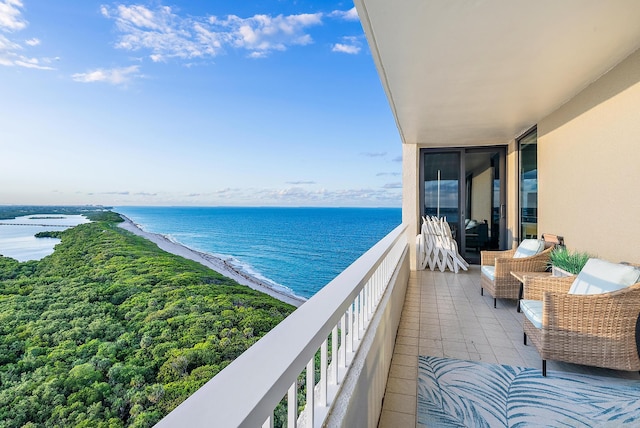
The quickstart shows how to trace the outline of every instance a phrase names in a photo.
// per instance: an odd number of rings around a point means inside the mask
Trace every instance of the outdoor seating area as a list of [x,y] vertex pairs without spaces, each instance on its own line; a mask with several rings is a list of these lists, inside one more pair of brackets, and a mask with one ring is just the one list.
[[497,307],[497,298],[517,300],[517,312],[523,312],[524,345],[529,340],[538,351],[542,359],[542,374],[546,377],[546,360],[554,360],[621,370],[640,370],[639,342],[636,338],[636,331],[640,326],[640,269],[631,265],[610,262],[594,258],[589,259],[577,276],[555,277],[550,273],[550,255],[559,239],[524,239],[517,248],[506,251],[482,251],[480,288],[483,296],[485,288],[493,299],[493,308]]
[[545,272],[548,268],[549,257],[554,245],[543,240],[533,239],[524,239],[518,247],[511,250],[499,251],[481,251],[481,295],[487,290],[494,300],[494,309],[498,299],[520,299],[520,280],[511,272]]
[[[540,355],[536,346],[523,344],[523,332],[526,316],[516,311],[517,299],[505,299],[498,308],[494,309],[492,299],[477,292],[481,279],[481,268],[472,264],[467,271],[458,273],[424,270],[411,272],[385,394],[383,408],[378,427],[417,426],[421,427],[418,400],[421,393],[419,377],[421,363],[425,357],[439,357],[456,360],[535,369],[540,377]],[[640,375],[637,371],[617,370],[571,362],[549,358],[547,364],[549,382],[557,381],[564,376],[592,376],[600,380],[605,386],[625,379],[640,380]],[[634,330],[640,304],[636,300],[635,307]],[[583,323],[588,324],[591,313],[582,315]],[[632,294],[637,293],[638,284],[628,287]],[[626,339],[635,343],[635,329]],[[575,278],[557,279],[571,283]],[[527,278],[525,289],[533,282]],[[529,334],[530,342],[535,339]],[[565,391],[568,395],[574,391]]]
[[618,264],[591,258],[576,277],[533,276],[524,278],[522,307],[525,346],[528,338],[541,355],[543,376],[546,376],[546,360],[553,360],[620,370],[640,371],[639,344],[637,336],[640,308],[640,268],[630,265]]

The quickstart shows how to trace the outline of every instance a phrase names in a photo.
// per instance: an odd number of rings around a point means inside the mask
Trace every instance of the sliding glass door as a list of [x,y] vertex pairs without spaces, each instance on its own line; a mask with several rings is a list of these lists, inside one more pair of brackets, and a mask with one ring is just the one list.
[[434,153],[424,157],[424,215],[439,217],[445,217],[451,226],[454,237],[456,236],[459,221],[460,177],[460,153],[456,152],[449,152],[447,153]]
[[504,176],[506,151],[504,147],[491,147],[489,148],[433,149],[423,149],[421,158],[422,190],[422,215],[445,217],[450,226],[461,253],[469,263],[479,263],[481,249],[502,249],[506,247],[505,187]]

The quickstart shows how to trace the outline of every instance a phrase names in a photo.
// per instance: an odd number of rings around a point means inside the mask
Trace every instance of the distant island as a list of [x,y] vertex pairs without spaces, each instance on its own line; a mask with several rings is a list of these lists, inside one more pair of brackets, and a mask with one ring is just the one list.
[[44,232],[39,232],[35,234],[36,239],[37,238],[54,238],[61,239],[63,231],[42,231]]
[[[20,262],[0,255],[0,419],[5,427],[40,426],[74,426],[145,427],[152,426],[292,312],[293,306],[237,283],[198,263],[163,251],[154,244],[117,226],[123,220],[118,214],[101,207],[58,207],[66,214],[83,214],[93,221],[54,234],[61,239],[53,254],[38,261]],[[5,208],[19,215],[59,213],[48,207],[32,207],[30,214],[25,207],[0,207],[0,216],[6,216]],[[276,409],[276,425],[280,425],[283,415]]]

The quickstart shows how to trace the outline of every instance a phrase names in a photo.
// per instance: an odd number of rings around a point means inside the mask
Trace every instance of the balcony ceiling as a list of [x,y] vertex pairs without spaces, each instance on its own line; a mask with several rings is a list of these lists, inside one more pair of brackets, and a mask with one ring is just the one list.
[[388,0],[354,0],[382,82],[404,143],[436,147],[499,144],[508,142],[552,112],[618,63],[640,47],[640,0],[405,0],[396,3]]

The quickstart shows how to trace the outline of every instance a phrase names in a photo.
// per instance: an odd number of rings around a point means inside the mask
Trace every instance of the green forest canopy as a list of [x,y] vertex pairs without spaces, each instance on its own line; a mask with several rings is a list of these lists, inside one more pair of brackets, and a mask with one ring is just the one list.
[[98,210],[84,214],[94,221],[65,230],[53,254],[40,260],[20,263],[13,259],[0,256],[0,427],[38,426],[135,427],[152,426],[294,310],[293,306],[239,284],[197,263],[162,251],[154,244],[116,226],[122,220],[116,213]]

